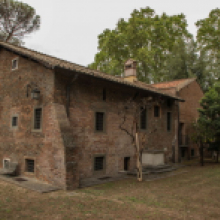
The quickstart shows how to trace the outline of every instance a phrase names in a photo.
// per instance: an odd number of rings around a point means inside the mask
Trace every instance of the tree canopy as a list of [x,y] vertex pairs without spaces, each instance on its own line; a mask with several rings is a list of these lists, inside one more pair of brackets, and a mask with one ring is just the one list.
[[220,9],[216,8],[218,9],[214,9],[209,13],[209,17],[204,19],[202,19],[196,22],[196,26],[198,27],[197,38],[198,43],[201,50],[209,51],[211,54],[216,55],[220,50]]
[[22,42],[22,38],[27,34],[29,34],[39,29],[40,25],[40,16],[36,14],[35,9],[28,5],[24,3],[12,0],[0,0],[0,38],[2,41],[9,42],[15,44],[21,44]]
[[114,30],[105,29],[99,36],[99,52],[95,55],[95,59],[94,63],[90,64],[89,67],[94,69],[98,69],[113,75],[121,75],[123,72],[124,63],[128,58],[132,58],[138,61],[138,76],[139,80],[147,82],[156,82],[161,81],[165,78],[169,78],[169,71],[167,71],[167,57],[174,49],[174,47],[188,40],[192,40],[192,36],[187,29],[187,22],[185,17],[183,14],[170,16],[165,13],[161,15],[156,15],[154,10],[148,7],[143,9],[133,11],[130,18],[126,22],[124,19],[120,19]]
[[202,108],[198,109],[199,113],[199,117],[198,122],[201,126],[206,128],[206,133],[207,141],[211,141],[215,139],[220,135],[220,87],[220,83],[218,82],[211,88],[210,88],[208,92],[206,92],[200,103],[200,104]]

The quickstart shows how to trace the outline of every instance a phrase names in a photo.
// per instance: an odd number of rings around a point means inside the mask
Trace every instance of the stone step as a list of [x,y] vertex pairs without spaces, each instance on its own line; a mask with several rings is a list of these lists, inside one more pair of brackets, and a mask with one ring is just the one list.
[[150,172],[154,174],[156,173],[160,173],[169,172],[176,170],[178,168],[167,168],[167,169],[153,170]]
[[143,166],[143,168],[141,169],[150,171],[153,170],[159,170],[171,168],[172,166],[168,164],[163,164],[165,165],[151,166]]
[[[133,171],[131,171],[127,172],[127,175],[135,175],[136,176],[137,175],[137,171],[135,170]],[[144,171],[143,170],[142,175],[147,175],[151,173],[148,171]]]

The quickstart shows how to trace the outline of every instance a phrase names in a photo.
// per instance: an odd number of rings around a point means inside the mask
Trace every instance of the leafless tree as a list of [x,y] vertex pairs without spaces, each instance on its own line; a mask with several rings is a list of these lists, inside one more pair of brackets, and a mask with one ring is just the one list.
[[120,123],[119,128],[123,131],[129,136],[130,136],[133,147],[134,146],[136,153],[136,161],[137,175],[137,179],[138,181],[142,181],[142,154],[145,147],[146,147],[147,141],[152,133],[156,132],[157,128],[153,124],[152,127],[147,129],[146,132],[141,132],[140,123],[141,114],[146,110],[150,109],[156,104],[162,104],[160,103],[164,101],[160,97],[156,98],[151,96],[147,97],[141,98],[138,101],[134,98],[129,99],[127,102],[119,106],[119,110],[118,113],[121,118],[121,122]]

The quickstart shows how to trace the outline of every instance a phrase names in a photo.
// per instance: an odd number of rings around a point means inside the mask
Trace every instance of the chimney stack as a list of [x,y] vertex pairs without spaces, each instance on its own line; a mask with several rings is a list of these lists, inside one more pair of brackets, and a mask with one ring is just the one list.
[[132,59],[129,59],[125,62],[124,67],[124,79],[125,81],[132,82],[137,81],[137,76],[136,69],[137,61],[136,61]]

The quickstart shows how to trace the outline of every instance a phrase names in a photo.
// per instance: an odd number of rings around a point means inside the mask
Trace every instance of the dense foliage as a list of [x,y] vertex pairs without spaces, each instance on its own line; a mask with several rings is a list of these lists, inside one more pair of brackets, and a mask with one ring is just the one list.
[[164,13],[161,15],[156,15],[153,9],[148,7],[140,10],[134,10],[128,20],[120,19],[113,30],[106,29],[98,37],[99,41],[98,52],[95,56],[94,62],[88,66],[91,68],[97,69],[112,75],[123,75],[124,62],[130,57],[138,61],[138,79],[148,83],[152,83],[177,79],[182,78],[196,77],[204,91],[208,89],[220,75],[219,61],[220,29],[220,9],[215,9],[211,11],[208,17],[195,23],[198,28],[197,41],[194,41],[193,36],[187,31],[187,22],[185,16],[182,14],[170,16]]

